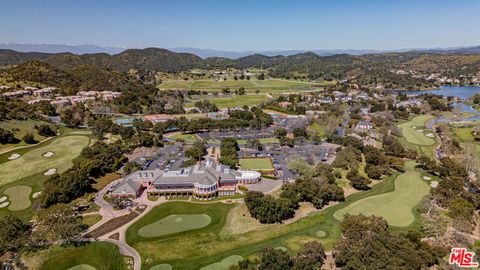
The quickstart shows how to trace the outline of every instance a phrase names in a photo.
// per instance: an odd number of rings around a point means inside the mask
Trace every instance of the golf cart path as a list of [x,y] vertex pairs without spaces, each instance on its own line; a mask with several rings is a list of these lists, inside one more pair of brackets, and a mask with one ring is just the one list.
[[102,241],[109,242],[114,244],[118,246],[121,254],[132,257],[134,262],[134,266],[133,269],[136,270],[141,270],[141,258],[138,252],[133,248],[124,242],[119,241],[106,238],[108,239],[102,239]]
[[[137,217],[120,227],[98,238],[97,241],[104,241],[116,244],[119,248],[122,254],[132,257],[134,261],[134,270],[141,270],[141,258],[138,252],[132,247],[127,244],[125,240],[126,231],[131,225],[150,212],[155,207],[167,201],[163,196],[156,201],[152,201],[148,200],[146,191],[140,197],[133,201],[146,207]],[[104,200],[104,196],[108,190],[109,185],[97,193],[95,203],[100,206],[99,214],[102,215],[102,219],[91,227],[89,229],[87,233],[92,231],[113,218],[131,213],[128,209],[114,210],[110,204]],[[117,233],[120,235],[118,240],[111,239],[108,237]]]

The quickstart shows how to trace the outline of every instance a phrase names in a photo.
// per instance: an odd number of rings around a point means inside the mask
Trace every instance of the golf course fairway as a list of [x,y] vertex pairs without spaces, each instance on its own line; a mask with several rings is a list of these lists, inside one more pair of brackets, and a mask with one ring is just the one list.
[[414,222],[415,218],[413,213],[413,209],[421,200],[425,195],[429,194],[429,186],[422,180],[422,176],[420,172],[414,170],[415,162],[410,161],[405,164],[406,172],[399,175],[395,180],[395,191],[361,199],[335,212],[333,217],[341,222],[345,214],[362,214],[368,216],[372,215],[384,217],[390,225],[402,227],[407,226]]

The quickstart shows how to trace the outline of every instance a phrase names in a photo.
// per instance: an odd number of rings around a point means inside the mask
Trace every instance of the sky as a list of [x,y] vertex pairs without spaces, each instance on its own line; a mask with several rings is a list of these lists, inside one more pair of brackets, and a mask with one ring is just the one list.
[[480,45],[480,0],[397,0],[371,0],[296,0],[245,0],[239,1],[219,0],[75,0],[0,0],[0,43],[59,44],[77,45],[86,44],[106,46],[136,48],[153,47],[171,48],[184,47],[235,51],[258,50],[370,49],[378,50],[449,47]]

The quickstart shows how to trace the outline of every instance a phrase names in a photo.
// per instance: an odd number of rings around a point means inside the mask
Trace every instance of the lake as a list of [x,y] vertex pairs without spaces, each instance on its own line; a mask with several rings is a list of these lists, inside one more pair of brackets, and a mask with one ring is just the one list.
[[437,89],[433,90],[422,90],[418,91],[410,90],[387,90],[385,91],[396,93],[400,93],[418,95],[429,93],[432,94],[445,96],[454,96],[458,97],[462,99],[467,99],[477,93],[480,93],[480,86],[442,86]]

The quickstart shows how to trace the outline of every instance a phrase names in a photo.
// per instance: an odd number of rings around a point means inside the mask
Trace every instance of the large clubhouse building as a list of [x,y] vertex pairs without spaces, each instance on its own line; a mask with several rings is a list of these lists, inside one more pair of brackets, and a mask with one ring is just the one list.
[[149,196],[192,196],[197,199],[204,200],[214,199],[218,196],[235,195],[239,185],[258,183],[261,177],[260,173],[253,171],[238,171],[217,163],[207,160],[205,162],[189,167],[178,170],[165,172],[157,170],[144,170],[134,172],[123,178],[111,192],[110,196],[120,196],[135,197],[139,196],[146,191]]

